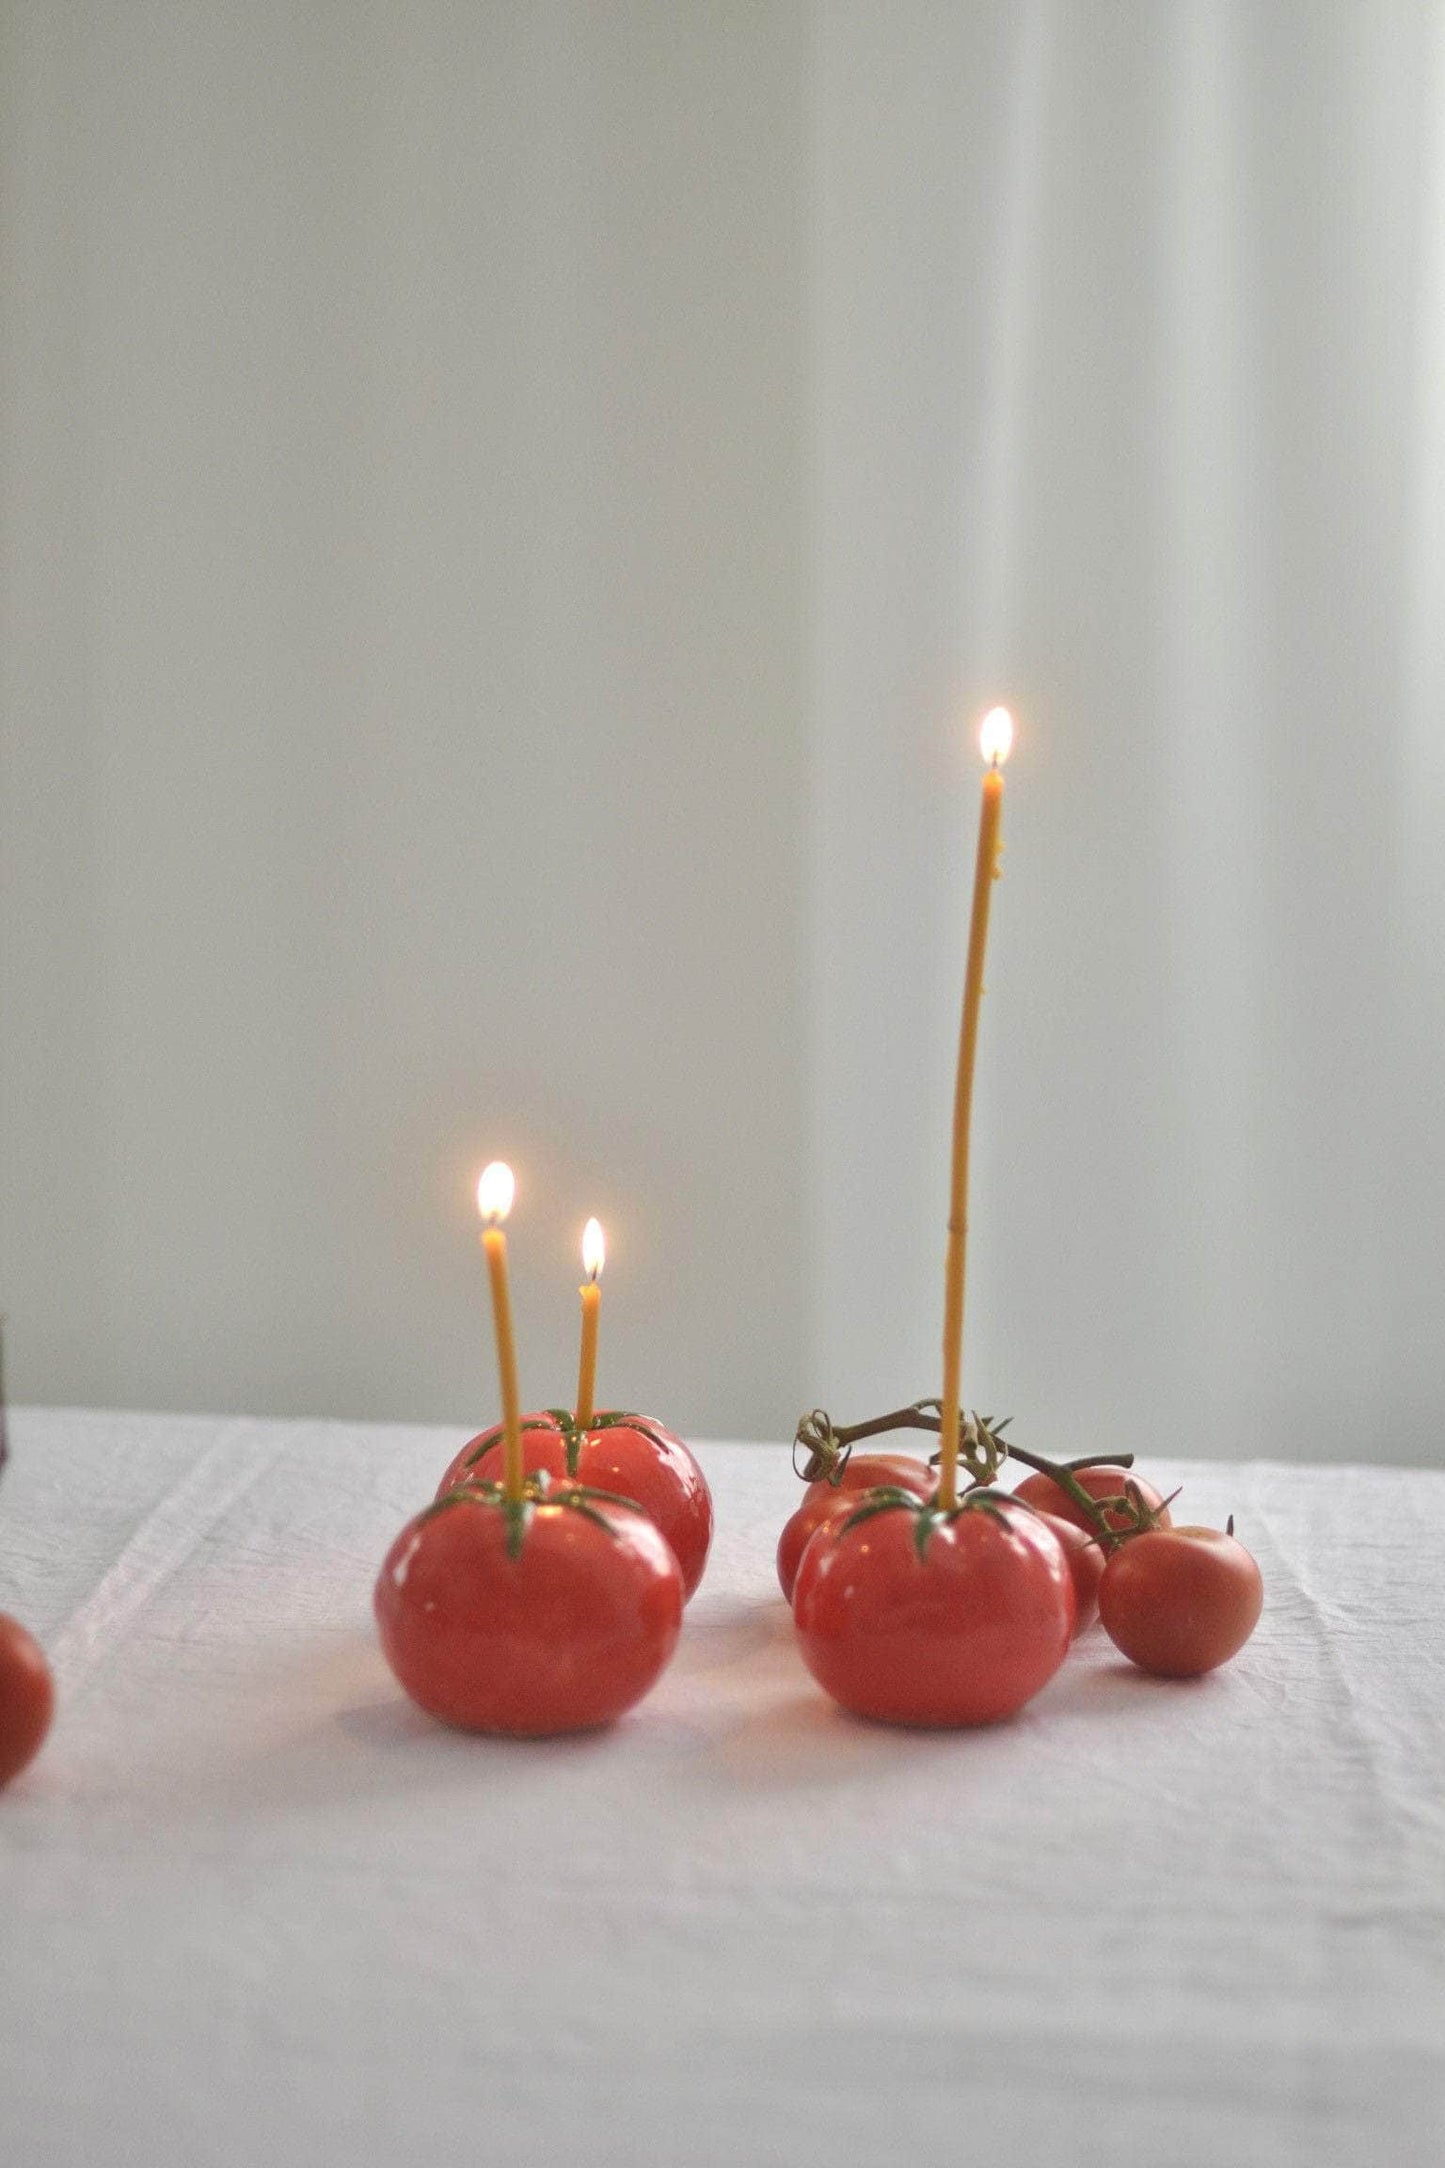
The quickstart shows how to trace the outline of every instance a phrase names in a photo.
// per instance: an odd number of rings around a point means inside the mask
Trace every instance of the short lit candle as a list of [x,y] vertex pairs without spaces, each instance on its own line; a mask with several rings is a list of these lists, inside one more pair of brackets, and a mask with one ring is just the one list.
[[946,1273],[938,1503],[947,1511],[956,1505],[967,1227],[967,1201],[971,1100],[992,882],[998,875],[1003,784],[1002,767],[1013,740],[1013,723],[1007,709],[995,708],[983,719],[979,742],[987,768],[984,776],[954,1104],[950,1200]]
[[490,1280],[503,1416],[503,1492],[508,1501],[517,1503],[522,1499],[524,1475],[520,1423],[520,1407],[507,1261],[506,1237],[502,1228],[515,1196],[515,1181],[508,1165],[494,1161],[482,1172],[477,1189],[478,1208],[483,1221],[482,1239]]
[[587,1220],[582,1239],[583,1268],[586,1278],[580,1290],[581,1306],[581,1343],[575,1419],[577,1429],[586,1429],[594,1414],[596,1369],[600,1303],[600,1276],[605,1259],[605,1244],[601,1225],[595,1217]]

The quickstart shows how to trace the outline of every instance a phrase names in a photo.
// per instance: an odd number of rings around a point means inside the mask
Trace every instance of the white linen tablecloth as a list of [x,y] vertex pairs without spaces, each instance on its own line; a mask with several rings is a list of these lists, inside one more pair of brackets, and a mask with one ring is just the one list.
[[44,1753],[0,1798],[0,2161],[8,2168],[399,2168],[404,2162],[718,2168],[723,2164],[1044,2163],[1093,2168],[1436,2168],[1445,2157],[1445,1474],[1251,1465],[1148,1465],[1197,1520],[1235,1515],[1267,1581],[1264,1621],[1235,1665],[1191,1686],[1152,1681],[1125,1665],[1097,1629],[1018,1719],[984,1732],[923,1735],[870,1726],[837,1713],[805,1674],[773,1575],[773,1544],[799,1490],[783,1447],[701,1446],[719,1517],[713,1557],[672,1666],[654,1693],[613,1732],[547,1743],[498,1743],[442,1730],[405,1702],[380,1657],[369,1613],[374,1574],[395,1528],[429,1497],[461,1431],[20,1410],[0,1499],[0,1606],[25,1618],[52,1653],[61,1707]]

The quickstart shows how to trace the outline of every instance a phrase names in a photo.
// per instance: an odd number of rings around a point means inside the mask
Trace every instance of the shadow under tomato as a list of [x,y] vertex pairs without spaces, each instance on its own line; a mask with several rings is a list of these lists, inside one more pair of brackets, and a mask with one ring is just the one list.
[[427,1744],[444,1749],[450,1741],[461,1754],[521,1756],[534,1760],[540,1755],[576,1758],[593,1751],[624,1728],[627,1719],[575,1732],[526,1736],[489,1733],[446,1724],[413,1704],[398,1687],[392,1696],[338,1711],[334,1720],[340,1730],[372,1751],[403,1754],[413,1759]]
[[715,1788],[719,1781],[753,1792],[793,1791],[877,1777],[883,1782],[895,1780],[901,1763],[929,1760],[945,1749],[951,1734],[872,1723],[842,1710],[819,1688],[800,1682],[794,1690],[724,1729],[695,1767],[700,1782]]
[[1167,1678],[1148,1673],[1122,1656],[1105,1657],[1087,1664],[1071,1665],[1068,1661],[1044,1691],[1051,1709],[1059,1712],[1074,1709],[1090,1714],[1127,1711],[1167,1702],[1182,1688],[1194,1697],[1214,1692],[1219,1684],[1219,1673],[1210,1673],[1197,1678]]
[[224,1693],[205,1705],[168,1706],[159,1692],[143,1737],[132,1728],[123,1740],[106,1725],[103,1703],[75,1712],[62,1739],[69,1808],[83,1813],[87,1799],[102,1802],[108,1816],[139,1831],[187,1827],[203,1851],[210,1841],[205,1832],[245,1824],[250,1838],[267,1844],[266,1831],[359,1807],[471,1785],[482,1770],[491,1789],[521,1781],[542,1757],[577,1757],[600,1751],[619,1727],[534,1741],[498,1738],[445,1727],[414,1705],[394,1682],[370,1626],[281,1635],[257,1645],[233,1671]]

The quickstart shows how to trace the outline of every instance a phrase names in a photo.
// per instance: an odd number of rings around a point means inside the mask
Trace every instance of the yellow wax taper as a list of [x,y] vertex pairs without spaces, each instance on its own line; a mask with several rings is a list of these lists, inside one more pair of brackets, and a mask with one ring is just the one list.
[[605,1247],[602,1228],[594,1217],[586,1223],[582,1240],[583,1267],[588,1276],[580,1290],[582,1320],[578,1383],[574,1419],[578,1429],[586,1429],[594,1413],[596,1368],[600,1302],[600,1275],[605,1259]]
[[971,1100],[992,882],[997,877],[1003,789],[1002,765],[1012,744],[1013,724],[1007,710],[997,707],[985,717],[980,734],[981,751],[989,765],[984,777],[955,1092],[943,1338],[943,1386],[940,1421],[939,1505],[949,1511],[956,1505],[967,1227],[967,1201]]
[[507,1261],[506,1240],[502,1224],[510,1210],[516,1188],[510,1167],[495,1161],[485,1169],[478,1183],[477,1202],[484,1224],[482,1241],[489,1273],[503,1415],[503,1493],[512,1504],[522,1499],[524,1475],[521,1443],[520,1408]]

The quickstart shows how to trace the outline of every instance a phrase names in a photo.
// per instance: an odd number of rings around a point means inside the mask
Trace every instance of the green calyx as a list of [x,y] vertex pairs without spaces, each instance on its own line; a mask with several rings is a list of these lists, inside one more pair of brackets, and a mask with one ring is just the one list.
[[901,1487],[883,1486],[862,1494],[859,1507],[841,1523],[839,1537],[879,1515],[893,1511],[905,1511],[914,1517],[913,1542],[918,1558],[923,1559],[931,1537],[940,1526],[951,1524],[966,1514],[982,1512],[1006,1528],[1009,1523],[1009,1508],[1018,1505],[1010,1494],[980,1485],[970,1490],[951,1508],[940,1507],[936,1499],[922,1499]]
[[666,1443],[655,1424],[649,1419],[629,1411],[616,1410],[594,1416],[588,1424],[579,1427],[573,1411],[565,1408],[553,1408],[546,1411],[556,1422],[564,1440],[566,1464],[569,1476],[576,1477],[580,1463],[581,1450],[587,1436],[593,1433],[623,1426],[634,1428],[660,1448]]
[[[490,1430],[482,1434],[462,1465],[467,1468],[473,1467],[496,1445],[500,1444],[504,1435],[504,1426],[496,1425]],[[521,1422],[520,1429],[523,1436],[533,1433],[546,1433],[547,1425],[538,1419]]]
[[502,1482],[467,1480],[433,1502],[418,1518],[424,1521],[463,1504],[482,1504],[498,1508],[506,1518],[506,1549],[509,1559],[519,1557],[536,1509],[540,1506],[578,1513],[616,1539],[618,1531],[599,1506],[620,1505],[639,1512],[636,1502],[612,1492],[567,1480],[555,1485],[545,1470],[525,1477],[520,1497],[509,1497]]
[[[656,1424],[649,1419],[628,1411],[612,1411],[594,1418],[586,1426],[578,1427],[573,1409],[553,1406],[544,1411],[563,1438],[567,1475],[575,1479],[579,1470],[581,1449],[587,1434],[624,1425],[635,1428],[660,1448],[666,1443]],[[463,1465],[471,1469],[503,1439],[502,1426],[495,1426],[481,1437]],[[521,1423],[521,1434],[548,1434],[548,1424],[539,1418]]]

